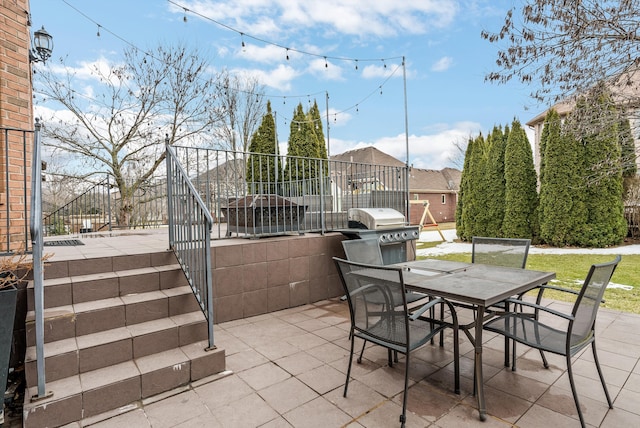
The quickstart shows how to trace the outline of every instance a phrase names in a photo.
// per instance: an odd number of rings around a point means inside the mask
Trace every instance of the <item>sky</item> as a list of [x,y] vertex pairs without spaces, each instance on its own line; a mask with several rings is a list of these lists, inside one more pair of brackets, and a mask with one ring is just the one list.
[[[53,61],[64,57],[66,64],[81,70],[97,63],[116,64],[121,61],[124,48],[134,46],[144,51],[160,44],[183,44],[196,47],[207,55],[208,62],[216,70],[226,69],[233,73],[258,77],[275,113],[281,152],[286,152],[289,125],[296,105],[301,102],[305,110],[316,100],[325,120],[324,129],[330,155],[371,145],[417,168],[436,169],[462,166],[456,145],[481,132],[486,135],[495,125],[507,125],[517,118],[523,125],[545,109],[531,98],[532,87],[516,82],[501,85],[485,82],[485,75],[494,69],[499,46],[479,37],[482,30],[499,31],[508,9],[522,2],[515,0],[163,0],[130,1],[30,0],[32,31],[44,26],[54,39]],[[526,129],[531,142],[534,133]]]

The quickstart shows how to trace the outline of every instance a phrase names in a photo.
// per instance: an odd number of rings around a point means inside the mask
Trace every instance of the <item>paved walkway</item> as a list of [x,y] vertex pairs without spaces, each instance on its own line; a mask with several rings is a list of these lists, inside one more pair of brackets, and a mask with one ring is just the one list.
[[[91,425],[97,428],[124,427],[346,427],[399,427],[403,382],[403,363],[388,368],[386,351],[374,346],[367,348],[362,365],[354,364],[348,397],[342,396],[348,359],[348,310],[345,302],[330,300],[315,304],[217,325],[216,342],[226,350],[228,374],[216,379],[210,379],[127,409],[121,414]],[[473,350],[466,338],[461,337],[462,392],[459,396],[453,393],[452,353],[449,334],[444,348],[434,345],[427,345],[414,354],[408,403],[408,427],[456,427],[463,426],[502,427],[579,426],[563,359],[550,355],[550,369],[543,369],[538,353],[523,346],[519,347],[518,371],[514,372],[503,366],[502,338],[487,334],[484,357],[488,420],[483,423],[478,420],[472,389]],[[608,409],[589,348],[574,360],[576,381],[585,417],[589,425],[603,427],[640,426],[640,316],[602,310],[598,319],[599,355],[614,404],[614,410]],[[566,303],[548,302],[560,309],[566,309]]]
[[[403,381],[403,363],[388,368],[386,350],[369,345],[362,364],[354,364],[348,397],[342,397],[348,359],[348,309],[345,301],[328,300],[314,304],[216,325],[216,343],[226,351],[228,372],[110,414],[84,422],[84,426],[107,428],[116,427],[270,427],[350,427],[399,427],[398,418],[401,412]],[[428,344],[414,354],[408,402],[407,427],[452,427],[467,426],[490,427],[578,427],[579,423],[565,369],[564,359],[549,355],[550,369],[543,369],[538,352],[519,346],[518,370],[514,372],[503,366],[502,338],[485,333],[484,371],[488,418],[484,423],[478,420],[472,388],[473,374],[473,349],[464,336],[460,338],[461,350],[462,390],[460,396],[453,393],[453,357],[450,332],[444,347]],[[578,390],[584,414],[589,426],[603,427],[640,426],[640,316],[602,309],[597,324],[599,356],[614,404],[614,410],[608,409],[589,348],[575,358],[574,365]],[[166,236],[137,235],[129,247],[120,240],[101,238],[83,247],[56,247],[56,259],[91,255],[95,251],[105,254],[128,254],[166,247]],[[561,310],[567,310],[567,303],[545,302]],[[77,422],[69,427],[83,426]]]

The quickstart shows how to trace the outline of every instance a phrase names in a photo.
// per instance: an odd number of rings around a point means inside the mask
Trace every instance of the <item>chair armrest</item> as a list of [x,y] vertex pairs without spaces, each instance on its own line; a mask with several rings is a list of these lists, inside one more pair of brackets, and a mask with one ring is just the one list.
[[567,320],[574,320],[574,315],[568,314],[534,303],[527,302],[517,299],[509,298],[509,299],[504,300],[510,304],[525,306],[530,307],[534,309],[543,311],[559,317],[563,318]]
[[434,299],[421,306],[418,310],[412,313],[409,317],[410,320],[414,321],[417,319],[425,312],[429,309],[435,306],[435,305],[443,302],[443,298],[434,298]]
[[[578,296],[579,295],[579,291],[574,290],[562,287],[547,285],[548,284],[544,284],[539,287],[540,289],[538,296],[537,303],[539,303],[543,293],[546,289],[563,292],[571,294]],[[601,303],[605,303],[605,299],[601,299]]]

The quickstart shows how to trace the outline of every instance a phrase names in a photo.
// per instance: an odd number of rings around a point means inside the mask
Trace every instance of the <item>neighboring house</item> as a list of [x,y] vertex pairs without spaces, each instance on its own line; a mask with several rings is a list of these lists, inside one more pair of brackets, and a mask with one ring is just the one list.
[[[640,153],[640,69],[632,67],[626,72],[617,77],[612,77],[607,85],[617,106],[625,109],[630,121],[631,128],[635,139],[636,149],[636,153]],[[539,174],[540,162],[539,152],[541,135],[544,128],[544,121],[549,109],[547,109],[526,123],[534,132],[534,162],[537,174]],[[552,106],[557,112],[563,122],[569,113],[573,110],[576,102],[572,99],[565,99]],[[636,163],[640,172],[640,156],[636,156]]]
[[[455,222],[455,212],[457,204],[457,193],[460,185],[461,171],[451,168],[446,168],[442,170],[430,170],[411,167],[409,173],[409,188],[410,210],[409,219],[411,224],[417,224],[423,216],[425,202],[429,201],[429,209],[436,222]],[[341,154],[331,156],[331,160],[375,165],[396,166],[401,169],[406,166],[404,162],[373,147],[371,146],[345,152]],[[428,224],[432,222],[427,215],[424,223]]]

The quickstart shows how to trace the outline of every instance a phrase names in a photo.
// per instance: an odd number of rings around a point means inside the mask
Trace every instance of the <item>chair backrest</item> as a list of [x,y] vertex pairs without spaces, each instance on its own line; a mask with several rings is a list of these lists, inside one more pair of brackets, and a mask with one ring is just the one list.
[[402,273],[403,269],[353,262],[334,257],[335,262],[342,282],[349,306],[352,326],[355,330],[364,332],[382,342],[391,343],[402,346],[407,346],[408,329],[406,295]]
[[350,240],[343,240],[342,243],[347,260],[356,262],[377,265],[384,265],[383,258],[379,244],[378,239],[354,239]]
[[617,266],[622,257],[618,255],[613,261],[605,263],[592,265],[576,300],[572,313],[574,317],[571,327],[571,344],[577,344],[583,341],[591,335],[593,330],[598,309],[603,297],[606,288]]
[[530,245],[530,239],[500,238],[482,237],[472,237],[472,263],[478,263],[499,266],[521,268],[525,268]]

